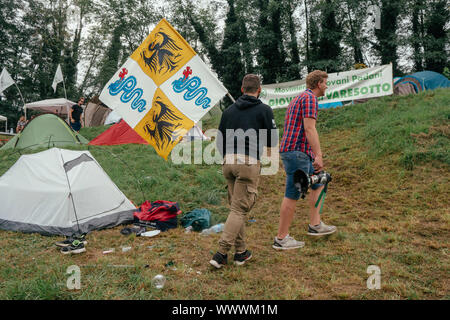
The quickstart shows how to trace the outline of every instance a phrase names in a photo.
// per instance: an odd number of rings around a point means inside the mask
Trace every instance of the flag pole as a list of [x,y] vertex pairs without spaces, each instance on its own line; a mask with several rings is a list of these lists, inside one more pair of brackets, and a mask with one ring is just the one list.
[[[66,104],[67,102],[67,95],[65,85],[64,76],[62,77],[63,79],[62,78],[63,82],[63,86],[65,94]],[[71,123],[70,121],[69,110],[68,112],[67,107],[66,105],[67,117],[67,121],[70,127]]]
[[65,86],[64,75],[63,77],[63,85],[65,94],[65,98],[67,101],[67,95]]
[[228,92],[227,91],[227,96],[231,99],[234,104],[235,102],[235,98],[234,100],[233,96],[230,96],[232,95]]
[[[70,125],[71,125],[69,113],[67,106],[66,104],[67,117],[67,121],[70,127]],[[64,75],[63,77],[63,86],[65,94],[66,103],[67,105],[67,95],[65,86]]]
[[19,94],[22,100],[23,104],[22,110],[24,111],[25,115],[25,120],[26,118],[26,113],[25,102],[22,94],[20,90],[15,81],[14,82],[14,83],[19,92]]

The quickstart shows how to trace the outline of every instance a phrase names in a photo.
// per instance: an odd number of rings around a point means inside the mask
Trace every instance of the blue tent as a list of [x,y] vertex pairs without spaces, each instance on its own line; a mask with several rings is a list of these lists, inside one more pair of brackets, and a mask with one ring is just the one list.
[[405,76],[395,81],[394,86],[394,93],[396,94],[405,95],[403,94],[417,93],[424,90],[432,90],[438,88],[446,88],[450,87],[450,81],[444,76],[436,72],[430,71],[422,71],[409,75]]
[[323,109],[334,108],[339,107],[343,105],[342,102],[334,102],[330,103],[319,103],[319,109]]

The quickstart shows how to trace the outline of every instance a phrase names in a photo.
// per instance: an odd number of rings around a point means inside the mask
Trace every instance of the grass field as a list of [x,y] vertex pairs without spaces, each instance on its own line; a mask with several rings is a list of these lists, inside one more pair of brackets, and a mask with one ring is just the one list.
[[[338,232],[328,237],[313,239],[307,237],[307,201],[299,201],[290,234],[306,242],[305,248],[285,252],[276,252],[270,247],[278,227],[279,209],[284,192],[284,172],[281,167],[277,175],[261,177],[258,201],[249,216],[246,230],[249,248],[255,256],[244,267],[237,267],[231,264],[222,270],[212,270],[208,263],[217,246],[220,235],[203,236],[197,233],[187,233],[180,227],[149,239],[119,234],[122,227],[94,232],[88,235],[87,252],[80,255],[62,256],[53,244],[61,238],[0,231],[0,299],[299,299],[450,299],[449,256],[450,221],[449,171],[450,165],[449,148],[450,90],[438,90],[405,97],[386,97],[363,104],[319,112],[318,127],[326,168],[333,176],[323,211],[323,221],[338,226]],[[170,200],[179,202],[183,212],[202,207],[213,212],[213,223],[225,221],[228,211],[224,181],[219,165],[177,165],[159,158],[151,147],[139,145],[88,148],[120,189],[138,206],[144,200]],[[67,268],[77,264],[81,270],[81,289],[73,291],[66,288]],[[381,270],[381,290],[367,290],[368,265],[377,265]],[[4,173],[18,158],[19,154],[0,152],[0,174]],[[151,281],[156,274],[163,274],[167,279],[165,287],[159,290],[152,286]],[[81,134],[90,140],[107,127],[82,129]],[[282,129],[285,109],[274,111],[277,124]],[[101,252],[109,248],[116,248],[114,253],[105,255]],[[210,119],[205,127],[214,127],[218,122]],[[133,247],[129,252],[122,252],[121,247]]]

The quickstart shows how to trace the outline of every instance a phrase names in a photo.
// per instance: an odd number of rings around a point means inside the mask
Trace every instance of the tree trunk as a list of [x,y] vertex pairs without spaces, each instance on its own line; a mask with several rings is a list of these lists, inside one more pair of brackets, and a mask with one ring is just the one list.
[[308,11],[307,0],[304,0],[305,11],[306,27],[306,53],[307,69],[308,73],[311,72],[310,61],[309,41],[309,26]]

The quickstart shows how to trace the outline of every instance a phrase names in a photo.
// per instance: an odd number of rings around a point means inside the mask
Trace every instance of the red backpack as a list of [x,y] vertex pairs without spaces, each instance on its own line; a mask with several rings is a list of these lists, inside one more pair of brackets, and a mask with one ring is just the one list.
[[167,221],[174,218],[178,215],[182,213],[177,202],[166,201],[162,200],[158,200],[151,203],[147,199],[141,206],[138,210],[134,212],[134,217],[141,221]]

